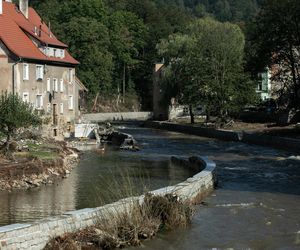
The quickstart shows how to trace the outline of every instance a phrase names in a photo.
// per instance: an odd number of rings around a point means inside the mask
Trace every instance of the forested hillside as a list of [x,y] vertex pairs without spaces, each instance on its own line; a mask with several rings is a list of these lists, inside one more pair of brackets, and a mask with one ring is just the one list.
[[258,11],[260,5],[263,0],[184,0],[185,6],[192,9],[194,14],[199,17],[209,15],[213,15],[217,19],[221,21],[232,21],[237,22],[244,21],[248,21],[252,19]]
[[201,17],[212,16],[221,21],[231,21],[238,22],[250,20],[257,11],[258,7],[258,0],[135,0],[51,0],[45,1],[31,0],[30,4],[40,13],[45,22],[50,23],[53,31],[60,39],[69,45],[71,54],[81,62],[77,72],[79,77],[89,88],[89,98],[91,102],[98,93],[103,96],[119,96],[125,93],[131,97],[135,96],[141,101],[143,109],[150,109],[152,101],[151,94],[153,63],[161,59],[157,52],[156,47],[160,40],[167,37],[171,34],[182,31],[193,19]]

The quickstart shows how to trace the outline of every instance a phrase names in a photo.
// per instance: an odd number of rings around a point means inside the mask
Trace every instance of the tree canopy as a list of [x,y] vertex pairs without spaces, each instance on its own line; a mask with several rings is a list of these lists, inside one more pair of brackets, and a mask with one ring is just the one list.
[[282,102],[291,107],[300,107],[300,24],[300,5],[298,0],[288,0],[284,1],[276,0],[266,0],[263,5],[261,10],[254,23],[250,25],[248,29],[249,35],[249,68],[256,72],[267,66],[271,68],[273,75],[273,81],[277,83],[278,94]]
[[21,98],[17,95],[11,94],[13,93],[9,93],[3,92],[0,97],[0,131],[7,137],[6,144],[6,150],[9,151],[9,145],[11,137],[16,133],[18,129],[23,128],[27,128],[33,126],[39,126],[42,122],[41,118],[36,114],[34,112],[34,108],[28,103],[23,102]]
[[162,41],[158,47],[160,54],[166,58],[168,67],[166,75],[166,82],[168,90],[173,89],[166,94],[174,95],[183,103],[195,106],[199,105],[206,106],[207,114],[212,113],[223,118],[227,116],[229,112],[233,112],[237,107],[242,107],[250,102],[255,95],[254,91],[254,87],[244,73],[243,68],[243,60],[245,40],[241,29],[236,25],[228,23],[222,23],[209,18],[198,20],[189,26],[185,34],[176,34],[171,36],[167,39]]
[[133,92],[140,96],[144,109],[151,109],[152,100],[151,96],[153,63],[161,59],[156,50],[156,43],[174,33],[183,32],[189,24],[196,18],[204,16],[211,16],[223,21],[245,21],[250,19],[257,10],[257,4],[256,0],[178,0],[84,0],[66,0],[62,1],[54,0],[41,1],[37,0],[31,0],[30,4],[37,10],[46,23],[51,23],[51,28],[58,38],[69,44],[72,55],[81,62],[77,72],[79,77],[88,87],[91,99],[98,93],[105,95],[120,93],[121,85],[125,85],[125,90]]

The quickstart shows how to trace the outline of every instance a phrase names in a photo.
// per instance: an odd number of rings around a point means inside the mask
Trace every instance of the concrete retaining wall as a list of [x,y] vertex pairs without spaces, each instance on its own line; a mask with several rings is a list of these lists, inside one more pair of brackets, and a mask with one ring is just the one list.
[[271,136],[262,134],[254,133],[240,132],[220,130],[209,128],[194,127],[190,125],[184,125],[171,123],[167,122],[147,121],[145,124],[146,127],[166,130],[170,131],[183,133],[195,135],[205,137],[218,139],[228,141],[237,141],[252,144],[271,147],[291,152],[300,153],[300,141],[295,139],[276,136]]
[[97,113],[85,114],[82,116],[82,120],[89,122],[99,122],[118,121],[146,121],[153,118],[153,113],[151,112],[128,112],[124,113]]
[[266,146],[279,149],[285,150],[290,152],[299,153],[300,153],[300,140],[289,138],[281,137],[277,136],[273,136],[258,134],[243,133],[242,140],[242,142],[259,145]]
[[[98,208],[89,208],[72,212],[65,213],[64,215],[35,222],[28,224],[17,224],[1,227],[0,228],[0,250],[24,249],[43,249],[45,246],[51,239],[64,234],[78,231],[95,224],[102,218],[107,218],[113,214],[128,211],[133,203],[138,202],[143,203],[144,196],[132,197]],[[204,157],[192,157],[188,159],[171,158],[173,161],[198,170],[198,173],[185,181],[174,186],[167,187],[151,192],[156,195],[165,195],[171,193],[175,194],[184,200],[195,201],[204,196],[213,189],[216,182],[216,176],[215,171],[216,167],[215,163]]]
[[171,131],[178,132],[195,135],[205,137],[214,138],[229,141],[240,141],[240,134],[238,133],[229,131],[212,129],[213,128],[208,128],[194,127],[190,125],[186,125],[178,124],[167,122],[147,121],[145,124],[146,128],[147,127],[166,130]]

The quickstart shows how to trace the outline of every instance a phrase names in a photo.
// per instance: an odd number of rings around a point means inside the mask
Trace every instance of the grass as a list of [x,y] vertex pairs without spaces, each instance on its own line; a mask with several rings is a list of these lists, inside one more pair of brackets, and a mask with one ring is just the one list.
[[187,227],[191,222],[193,210],[190,204],[182,201],[176,196],[171,195],[161,196],[155,196],[151,194],[146,194],[142,205],[132,199],[132,203],[128,208],[128,203],[124,203],[125,211],[113,210],[107,213],[99,215],[99,219],[96,225],[76,233],[66,234],[56,238],[49,242],[45,249],[47,250],[66,249],[70,250],[81,249],[109,249],[122,248],[130,246],[139,246],[143,240],[153,238],[159,231],[176,229],[180,227]]
[[18,152],[14,153],[14,156],[24,158],[35,158],[43,160],[53,160],[58,158],[59,156],[59,152],[61,149],[58,145],[54,144],[47,143],[39,144],[31,143],[27,143],[26,145],[28,148],[28,152]]

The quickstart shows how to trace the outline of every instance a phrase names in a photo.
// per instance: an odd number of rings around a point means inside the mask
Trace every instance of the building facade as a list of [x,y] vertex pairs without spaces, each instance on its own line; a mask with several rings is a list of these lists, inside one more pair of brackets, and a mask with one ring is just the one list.
[[0,91],[7,91],[20,95],[24,102],[32,104],[38,112],[49,120],[49,125],[47,130],[51,136],[59,137],[72,130],[72,126],[79,116],[79,92],[87,90],[76,77],[76,67],[79,63],[69,54],[67,45],[58,40],[34,9],[28,7],[28,0],[20,0],[18,4],[14,4],[9,1],[0,0]]
[[272,91],[271,72],[269,68],[266,68],[265,71],[262,72],[258,74],[258,83],[256,91],[262,101],[264,101],[272,98]]
[[167,120],[169,115],[169,108],[164,101],[165,96],[164,95],[162,84],[162,80],[164,73],[165,67],[163,63],[157,63],[154,65],[153,80],[153,111],[154,119],[159,120]]

